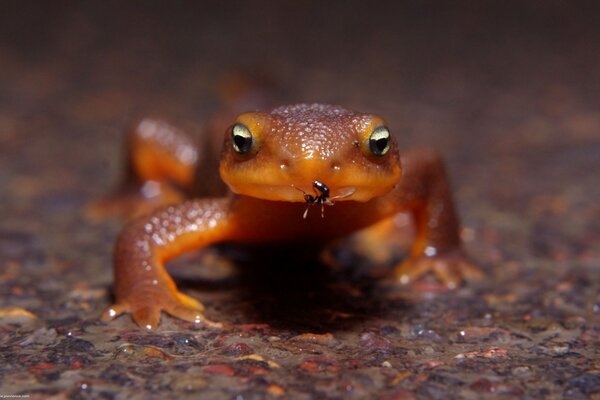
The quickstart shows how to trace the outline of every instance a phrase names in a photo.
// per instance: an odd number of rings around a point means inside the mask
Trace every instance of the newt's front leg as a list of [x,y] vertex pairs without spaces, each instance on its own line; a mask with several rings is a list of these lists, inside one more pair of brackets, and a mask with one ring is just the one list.
[[131,313],[137,324],[150,330],[155,329],[158,325],[162,311],[184,320],[215,325],[204,316],[202,304],[179,291],[164,267],[165,262],[189,250],[203,247],[230,237],[231,227],[230,199],[224,199],[191,201],[175,206],[168,206],[150,215],[139,218],[129,223],[120,234],[115,248],[114,273],[116,304],[108,308],[103,315],[103,319],[112,319],[123,313]]
[[148,213],[162,205],[180,203],[188,195],[192,193],[196,169],[198,165],[199,156],[195,140],[184,132],[164,121],[145,117],[128,132],[126,139],[126,173],[123,180],[114,194],[89,205],[86,211],[87,216],[93,220],[99,220],[111,216],[120,216],[131,218]]
[[429,272],[433,272],[447,287],[454,288],[459,284],[462,278],[477,279],[482,276],[480,270],[468,262],[463,249],[460,234],[460,224],[453,202],[449,183],[443,162],[437,153],[428,150],[408,151],[402,156],[403,176],[399,185],[394,192],[396,201],[412,212],[416,228],[416,239],[411,249],[409,257],[396,267],[395,271],[400,283],[406,284]]

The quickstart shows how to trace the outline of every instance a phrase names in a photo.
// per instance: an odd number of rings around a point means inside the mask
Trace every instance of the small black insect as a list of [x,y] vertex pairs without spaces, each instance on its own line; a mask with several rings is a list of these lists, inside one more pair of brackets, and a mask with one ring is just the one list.
[[333,199],[334,200],[351,196],[355,190],[353,189],[346,193],[334,197],[330,197],[330,191],[328,186],[324,183],[320,181],[314,180],[312,186],[313,190],[315,193],[315,195],[308,194],[303,190],[295,186],[292,186],[303,193],[307,206],[302,217],[306,219],[310,207],[316,204],[321,204],[321,217],[324,218],[324,211],[325,205],[334,205]]

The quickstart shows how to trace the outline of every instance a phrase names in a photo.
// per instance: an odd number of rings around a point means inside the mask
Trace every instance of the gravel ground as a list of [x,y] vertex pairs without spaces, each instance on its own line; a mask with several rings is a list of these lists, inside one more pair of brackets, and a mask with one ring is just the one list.
[[[593,3],[552,1],[439,3],[287,2],[140,2],[1,2],[0,6],[0,395],[26,395],[30,398],[120,399],[179,398],[242,399],[279,398],[319,399],[364,398],[399,399],[446,398],[600,398],[600,113],[600,32]],[[122,221],[89,221],[84,214],[85,205],[111,191],[120,174],[123,130],[139,115],[162,116],[195,134],[219,106],[216,84],[227,72],[260,71],[279,83],[288,102],[315,101],[336,103],[386,116],[403,147],[430,146],[446,156],[464,224],[464,236],[469,253],[486,274],[484,281],[447,292],[429,280],[405,288],[389,284],[390,268],[354,258],[335,270],[291,257],[267,257],[259,263],[229,256],[233,249],[218,249],[188,256],[174,263],[171,269],[181,287],[205,303],[209,317],[231,324],[222,330],[194,326],[166,317],[157,333],[142,332],[126,316],[106,325],[98,316],[111,301],[111,250]]]

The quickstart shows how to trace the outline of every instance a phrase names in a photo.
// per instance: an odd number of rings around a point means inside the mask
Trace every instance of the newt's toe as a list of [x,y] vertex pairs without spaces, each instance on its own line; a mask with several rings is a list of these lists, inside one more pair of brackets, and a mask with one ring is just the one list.
[[433,273],[447,288],[453,289],[457,287],[462,283],[463,279],[475,281],[482,278],[483,274],[480,269],[467,260],[465,256],[459,253],[430,257],[424,256],[414,257],[410,257],[401,263],[395,270],[395,274],[400,284],[407,285],[429,273]]
[[177,299],[179,303],[182,307],[187,308],[201,312],[204,312],[204,305],[194,298],[181,292],[177,292],[176,295]]
[[103,311],[101,318],[105,321],[109,321],[125,313],[130,311],[130,308],[128,304],[115,304],[108,307],[108,308]]
[[210,320],[204,315],[203,311],[203,307],[199,302],[200,308],[196,308],[187,306],[182,304],[178,304],[171,307],[165,308],[165,312],[177,318],[197,324],[205,324],[212,327],[221,328],[222,324]]
[[183,320],[216,328],[222,328],[223,324],[209,320],[204,314],[204,306],[197,300],[187,295],[177,291],[173,295],[166,298],[157,295],[152,304],[138,304],[134,301],[130,303],[128,302],[119,303],[111,306],[104,311],[102,315],[102,320],[109,321],[125,313],[131,313],[133,319],[137,325],[148,330],[156,330],[160,324],[161,313],[164,312],[172,316]]
[[159,326],[161,314],[161,308],[154,306],[144,306],[137,309],[132,312],[132,316],[134,320],[139,326],[144,328],[148,330],[155,330]]

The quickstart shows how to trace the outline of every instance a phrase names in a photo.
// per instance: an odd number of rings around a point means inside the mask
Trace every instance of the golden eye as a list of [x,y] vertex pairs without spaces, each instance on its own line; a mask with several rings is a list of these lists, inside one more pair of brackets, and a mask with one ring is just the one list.
[[389,130],[384,126],[379,126],[374,129],[369,138],[369,148],[373,155],[378,156],[383,156],[390,150],[391,136]]
[[252,135],[250,131],[245,125],[240,123],[236,123],[232,128],[232,144],[233,148],[237,153],[241,154],[245,154],[249,152],[252,146],[253,140]]

